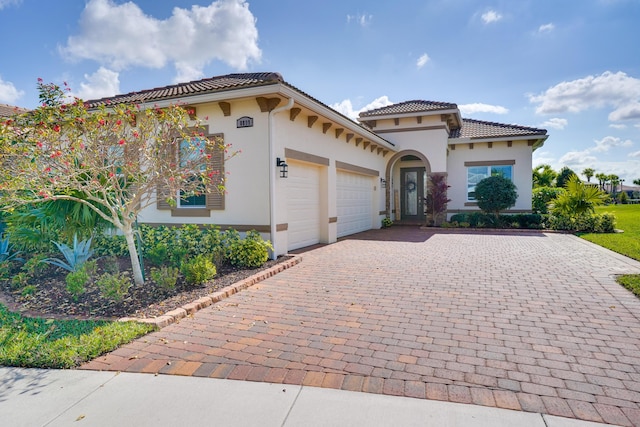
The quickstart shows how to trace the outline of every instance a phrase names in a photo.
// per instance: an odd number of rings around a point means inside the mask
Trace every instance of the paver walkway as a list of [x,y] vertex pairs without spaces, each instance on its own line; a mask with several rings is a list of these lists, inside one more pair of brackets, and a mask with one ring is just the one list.
[[640,300],[614,282],[613,274],[640,273],[640,264],[567,234],[442,232],[398,228],[370,232],[304,253],[300,264],[174,324],[86,364],[83,368],[196,376],[307,385],[458,402],[536,412],[607,423],[640,426]]

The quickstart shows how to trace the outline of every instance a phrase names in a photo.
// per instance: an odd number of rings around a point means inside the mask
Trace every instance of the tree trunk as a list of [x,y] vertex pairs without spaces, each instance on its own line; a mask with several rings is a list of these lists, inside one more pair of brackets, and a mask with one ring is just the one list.
[[132,266],[134,282],[138,285],[144,285],[144,280],[136,246],[135,243],[133,228],[133,224],[127,221],[122,221],[124,222],[122,230],[125,237],[130,256]]

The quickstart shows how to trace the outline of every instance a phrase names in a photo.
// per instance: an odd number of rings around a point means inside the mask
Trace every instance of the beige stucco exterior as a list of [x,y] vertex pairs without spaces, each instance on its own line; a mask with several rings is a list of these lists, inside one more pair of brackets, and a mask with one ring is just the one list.
[[[257,230],[274,244],[274,256],[309,243],[332,243],[345,234],[380,227],[383,217],[404,221],[400,196],[405,189],[401,181],[403,170],[419,170],[426,174],[445,175],[449,186],[448,214],[478,208],[467,200],[467,165],[471,162],[508,162],[513,165],[513,180],[521,194],[513,211],[531,211],[531,155],[534,147],[541,145],[546,137],[496,138],[451,137],[462,125],[462,118],[454,103],[433,111],[386,113],[360,118],[361,124],[351,120],[279,79],[275,84],[217,90],[204,94],[167,99],[153,103],[158,106],[180,102],[193,108],[211,134],[223,134],[225,144],[231,144],[229,153],[239,153],[224,162],[227,192],[222,206],[203,209],[173,209],[160,205],[147,208],[139,215],[139,221],[151,224],[213,224],[242,231]],[[288,164],[288,177],[281,177],[277,158]],[[238,119],[252,119],[252,126],[239,127]]]

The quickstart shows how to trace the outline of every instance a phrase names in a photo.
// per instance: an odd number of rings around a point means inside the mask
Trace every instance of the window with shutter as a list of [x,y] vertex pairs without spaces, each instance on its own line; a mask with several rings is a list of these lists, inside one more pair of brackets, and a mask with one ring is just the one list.
[[[211,210],[221,210],[225,209],[224,193],[218,190],[224,181],[224,134],[210,134],[203,137],[213,141],[213,144],[201,144],[206,147],[206,151],[200,151],[196,145],[201,143],[200,138],[182,141],[180,146],[183,158],[178,151],[173,154],[180,160],[181,167],[190,162],[192,168],[205,170],[205,165],[198,166],[199,160],[208,162],[209,170],[216,171],[207,184],[209,188],[199,194],[177,194],[173,195],[158,187],[157,210],[171,210],[172,216],[209,216]],[[175,202],[172,207],[167,198],[173,198]],[[200,158],[193,157],[201,154]]]

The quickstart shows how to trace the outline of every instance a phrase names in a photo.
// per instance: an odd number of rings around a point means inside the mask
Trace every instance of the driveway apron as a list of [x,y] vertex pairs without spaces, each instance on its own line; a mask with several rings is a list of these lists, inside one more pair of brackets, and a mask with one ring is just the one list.
[[569,235],[535,232],[436,232],[414,228],[394,227],[364,233],[303,253],[301,263],[254,286],[84,365],[83,369],[155,373],[307,385],[499,407],[621,425],[640,426],[640,300],[614,282],[615,274],[640,273],[640,263]]

